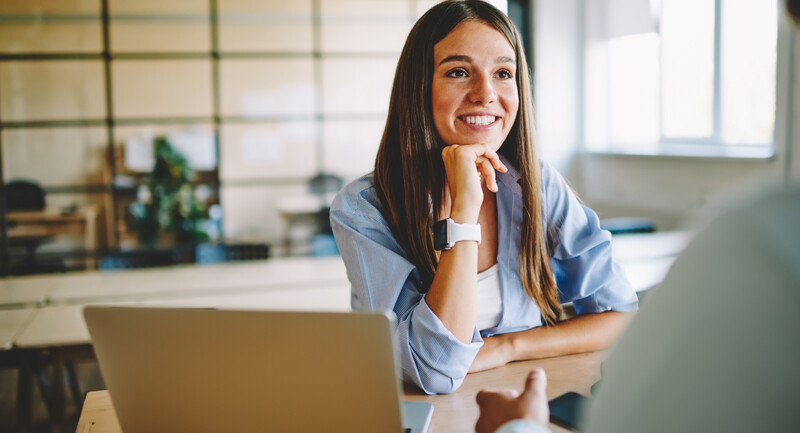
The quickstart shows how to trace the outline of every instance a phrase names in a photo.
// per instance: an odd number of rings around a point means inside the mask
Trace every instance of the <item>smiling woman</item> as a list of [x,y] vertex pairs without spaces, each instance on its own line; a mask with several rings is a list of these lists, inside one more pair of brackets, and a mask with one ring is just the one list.
[[[610,234],[600,229],[596,214],[582,205],[558,173],[538,160],[534,139],[533,112],[529,74],[519,34],[507,16],[486,2],[449,0],[438,4],[421,17],[409,34],[397,66],[388,116],[373,172],[344,187],[331,207],[331,224],[352,285],[351,303],[354,310],[392,310],[398,319],[396,334],[404,379],[431,393],[448,393],[459,387],[467,373],[493,368],[515,360],[539,358],[600,349],[611,343],[627,319],[625,313],[637,309],[637,298],[621,270],[612,262]],[[561,321],[561,303],[572,302],[579,317]]]

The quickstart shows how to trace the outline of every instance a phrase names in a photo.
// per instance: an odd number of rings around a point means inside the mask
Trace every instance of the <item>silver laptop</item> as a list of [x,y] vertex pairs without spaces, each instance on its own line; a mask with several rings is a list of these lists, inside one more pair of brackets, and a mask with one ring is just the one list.
[[124,433],[233,432],[426,432],[434,409],[429,402],[402,402],[393,349],[391,320],[380,313],[321,313],[113,307],[87,306],[84,314],[102,373]]

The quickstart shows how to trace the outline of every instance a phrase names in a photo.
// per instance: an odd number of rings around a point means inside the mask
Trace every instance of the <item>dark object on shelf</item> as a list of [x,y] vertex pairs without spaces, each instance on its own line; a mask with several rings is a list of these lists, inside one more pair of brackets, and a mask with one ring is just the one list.
[[600,222],[601,228],[609,231],[613,235],[636,233],[650,233],[656,230],[655,224],[652,220],[644,218],[614,218],[610,219],[605,219]]
[[270,245],[257,243],[246,244],[204,243],[198,245],[195,249],[196,262],[199,264],[207,264],[231,261],[255,260],[266,259],[269,257],[270,249]]
[[5,187],[6,203],[6,208],[9,212],[16,211],[36,211],[45,209],[45,190],[35,182],[22,180],[15,180],[7,183]]
[[134,251],[124,252],[106,255],[100,258],[99,263],[99,269],[102,270],[128,269],[167,266],[175,264],[175,260],[173,251],[167,250],[144,250],[140,251]]
[[320,173],[309,180],[308,184],[310,193],[315,194],[325,194],[338,192],[342,187],[344,182],[342,178],[333,174]]
[[67,267],[62,260],[52,259],[48,262],[44,263],[40,260],[36,258],[34,254],[28,253],[25,260],[19,263],[12,263],[10,267],[9,274],[17,276],[38,274],[63,273],[67,271]]

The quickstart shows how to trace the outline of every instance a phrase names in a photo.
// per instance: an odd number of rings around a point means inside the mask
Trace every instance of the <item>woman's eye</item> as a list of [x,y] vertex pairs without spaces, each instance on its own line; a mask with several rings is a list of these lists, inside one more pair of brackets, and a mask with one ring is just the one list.
[[458,78],[462,78],[467,76],[467,74],[465,70],[461,69],[456,69],[449,71],[446,75],[449,77]]
[[512,76],[510,72],[506,70],[502,70],[498,72],[498,77],[505,79],[509,79],[513,77]]

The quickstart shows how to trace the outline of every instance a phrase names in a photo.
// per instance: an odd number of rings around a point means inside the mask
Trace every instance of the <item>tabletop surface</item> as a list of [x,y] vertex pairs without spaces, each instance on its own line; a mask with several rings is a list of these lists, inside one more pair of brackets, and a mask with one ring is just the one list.
[[[600,366],[607,352],[601,351],[589,353],[537,360],[512,363],[496,369],[468,375],[459,389],[452,394],[427,396],[413,386],[405,385],[405,399],[413,401],[426,401],[434,404],[434,412],[429,433],[461,433],[473,431],[479,412],[475,397],[479,390],[491,387],[501,387],[521,390],[524,379],[530,370],[536,367],[544,368],[548,377],[547,395],[550,400],[571,390],[588,396],[591,387],[600,377]],[[75,433],[122,433],[108,391],[97,391],[88,394]],[[555,432],[567,432],[564,428],[551,424],[550,428]]]
[[36,312],[34,309],[22,309],[18,310],[5,311],[0,314],[0,350],[4,350],[11,349],[19,334],[20,334]]

